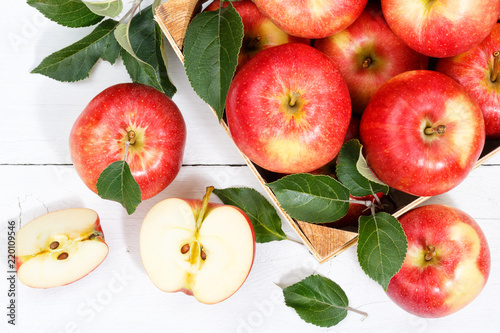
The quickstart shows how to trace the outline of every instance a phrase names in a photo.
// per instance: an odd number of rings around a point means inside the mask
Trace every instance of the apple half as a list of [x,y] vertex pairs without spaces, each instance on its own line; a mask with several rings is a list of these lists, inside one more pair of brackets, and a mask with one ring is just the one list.
[[193,296],[202,303],[211,304],[225,300],[237,291],[246,279],[252,266],[255,252],[255,236],[253,227],[247,215],[240,209],[233,206],[207,202],[214,187],[208,187],[203,200],[168,198],[155,205],[145,216],[140,233],[140,251],[143,264],[150,279],[161,290],[167,292],[181,291]]
[[106,257],[108,253],[108,247],[104,241],[104,236],[102,231],[98,214],[94,210],[83,208],[71,208],[48,213],[37,218],[22,227],[16,234],[16,267],[18,278],[23,284],[35,288],[50,288],[69,284],[85,276],[96,268]]

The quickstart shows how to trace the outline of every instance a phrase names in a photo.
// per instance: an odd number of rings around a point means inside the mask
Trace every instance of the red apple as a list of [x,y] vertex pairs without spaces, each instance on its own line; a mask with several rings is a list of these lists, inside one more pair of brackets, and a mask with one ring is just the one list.
[[60,210],[45,214],[24,225],[16,234],[16,265],[17,275],[20,281],[28,286],[36,288],[48,288],[66,285],[80,279],[95,269],[104,260],[108,253],[108,247],[104,241],[104,236],[101,228],[98,214],[93,210],[82,208]]
[[[244,36],[238,59],[238,65],[236,71],[240,69],[242,65],[260,51],[276,45],[292,42],[296,42],[310,44],[310,40],[289,35],[278,27],[270,20],[265,16],[261,12],[251,0],[234,1],[232,4],[242,19],[244,27]],[[214,0],[205,10],[212,11],[217,10],[220,5],[220,0]],[[222,7],[227,7],[230,2],[224,2]]]
[[145,216],[140,233],[140,253],[146,272],[154,284],[160,289],[167,292],[181,291],[193,296],[200,302],[210,304],[221,302],[236,292],[245,281],[252,267],[255,251],[255,236],[253,227],[247,215],[237,207],[208,202],[213,187],[209,187],[203,200],[170,198],[157,203]]
[[[142,201],[159,193],[171,183],[178,173],[181,167],[186,137],[186,128],[183,117],[176,105],[168,96],[151,87],[136,83],[126,83],[112,86],[99,93],[86,107],[76,121],[71,131],[69,140],[71,156],[77,173],[88,187],[97,194],[96,185],[99,175],[110,163],[124,159],[126,142],[130,142],[126,159],[134,177],[140,187]],[[128,133],[133,133],[134,139],[130,141]]]
[[500,2],[496,0],[485,0],[481,1],[471,0],[456,1],[444,0],[381,0],[382,9],[385,19],[395,34],[416,51],[429,56],[438,58],[454,56],[464,52],[478,44],[488,36],[496,22],[500,12]]
[[384,83],[397,74],[410,70],[427,69],[428,61],[427,57],[413,50],[394,34],[385,21],[379,3],[369,3],[359,18],[351,25],[341,32],[326,38],[315,41],[314,47],[331,57],[340,69],[349,88],[354,113],[361,114],[377,89]]
[[344,29],[354,22],[359,17],[365,6],[368,0],[330,0],[314,1],[292,0],[287,1],[277,0],[254,0],[254,2],[263,13],[280,28],[291,35],[300,37],[313,39],[324,38],[334,34]]
[[230,86],[226,103],[227,122],[234,142],[247,157],[262,168],[279,173],[290,173],[309,172],[330,162],[337,154],[341,147],[350,121],[351,109],[349,94],[344,80],[332,60],[321,52],[308,45],[296,43],[288,43],[261,51],[253,58],[237,73]]
[[[478,103],[483,113],[486,136],[493,139],[500,138],[500,76],[498,70],[498,53],[495,60],[494,52],[500,52],[500,23],[497,23],[492,32],[485,40],[475,47],[465,53],[449,58],[439,59],[436,65],[436,70],[449,76],[465,87],[468,92]],[[494,64],[496,62],[496,68]]]
[[387,294],[395,303],[408,312],[421,317],[442,317],[460,310],[476,298],[486,284],[490,269],[490,252],[485,236],[479,226],[470,216],[456,208],[440,205],[427,205],[413,210],[401,216],[399,220],[408,239],[408,248],[405,260],[401,269],[391,280],[387,289]]
[[485,137],[483,117],[478,105],[468,94],[462,86],[443,74],[434,71],[421,70],[402,73],[391,79],[374,94],[361,118],[360,132],[364,152],[368,164],[374,173],[386,184],[398,190],[418,196],[431,196],[444,193],[456,186],[465,178],[473,167],[483,148]]

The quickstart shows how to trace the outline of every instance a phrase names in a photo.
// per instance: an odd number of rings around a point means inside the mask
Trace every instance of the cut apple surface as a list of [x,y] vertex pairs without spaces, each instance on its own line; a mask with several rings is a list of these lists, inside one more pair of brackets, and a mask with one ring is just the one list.
[[16,235],[16,267],[19,280],[30,287],[39,288],[48,288],[66,285],[83,277],[92,271],[104,260],[108,253],[108,247],[104,241],[104,236],[101,228],[98,214],[94,210],[83,208],[72,208],[53,212],[40,216],[21,228]]
[[246,279],[253,263],[255,248],[255,237],[253,227],[245,213],[236,207],[207,202],[211,191],[209,189],[203,201],[173,198],[161,201],[150,210],[143,221],[140,234],[140,252],[145,269],[152,282],[160,289],[167,292],[181,291],[193,296],[200,302],[210,304],[224,300],[237,291]]

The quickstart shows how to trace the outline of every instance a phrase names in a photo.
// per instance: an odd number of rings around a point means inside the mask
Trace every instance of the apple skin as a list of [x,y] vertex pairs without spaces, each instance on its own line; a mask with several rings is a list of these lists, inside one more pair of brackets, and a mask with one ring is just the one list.
[[173,101],[168,96],[153,88],[139,83],[125,83],[112,86],[104,90],[93,98],[77,119],[71,131],[69,142],[71,157],[78,175],[91,190],[97,193],[96,185],[99,175],[109,164],[123,159],[125,155],[125,144],[128,140],[128,131],[134,131],[136,138],[135,143],[129,146],[127,161],[130,167],[132,174],[140,187],[142,201],[150,198],[162,191],[173,181],[181,168],[186,138],[186,126],[181,113]]
[[485,124],[486,137],[489,139],[496,139],[500,138],[500,74],[495,81],[491,81],[491,77],[493,70],[493,53],[500,50],[500,23],[497,23],[489,36],[481,43],[469,51],[453,57],[440,59],[437,62],[435,70],[447,75],[462,85],[468,92],[478,103],[483,113]]
[[482,1],[470,0],[457,1],[443,0],[381,0],[383,14],[392,31],[417,52],[436,58],[449,57],[465,52],[478,44],[488,36],[496,22],[500,12],[500,2],[496,0],[486,0]]
[[227,123],[234,141],[240,150],[252,161],[263,168],[276,173],[295,173],[312,171],[332,161],[340,149],[347,131],[351,115],[351,107],[348,89],[342,76],[332,60],[321,52],[308,45],[296,43],[286,43],[262,51],[253,58],[237,73],[230,86],[226,102]]
[[315,39],[324,38],[334,34],[346,28],[357,19],[367,4],[367,0],[329,0],[315,1],[291,0],[287,1],[277,0],[253,0],[259,10],[280,28],[291,35],[306,38]]
[[[463,308],[479,295],[486,283],[490,272],[490,253],[486,238],[479,226],[470,216],[456,208],[434,204],[417,208],[398,218],[408,239],[408,251],[401,270],[391,279],[387,289],[387,294],[396,304],[409,313],[422,317],[436,318],[451,314]],[[428,256],[430,244],[435,248]]]
[[[234,1],[232,4],[241,17],[244,27],[244,36],[238,59],[238,64],[236,72],[250,59],[256,54],[262,50],[274,46],[291,42],[310,44],[309,39],[292,36],[288,34],[279,28],[261,12],[251,0]],[[220,4],[220,0],[215,0],[204,10],[213,11],[219,9]],[[222,7],[227,7],[230,2],[224,2]]]
[[379,3],[368,3],[363,12],[355,22],[344,30],[326,38],[315,40],[314,47],[323,52],[333,59],[342,73],[349,88],[352,103],[353,113],[360,115],[377,89],[384,83],[396,75],[409,70],[427,69],[428,63],[428,57],[421,54],[408,47],[403,41],[394,34],[385,21]]
[[[481,153],[485,142],[484,121],[479,107],[460,84],[443,74],[426,70],[417,70],[400,74],[389,80],[374,94],[361,118],[360,130],[361,140],[368,165],[379,179],[389,186],[406,193],[418,196],[432,196],[444,193],[456,186],[468,175]],[[442,134],[424,132],[439,129],[440,125],[445,127]]]

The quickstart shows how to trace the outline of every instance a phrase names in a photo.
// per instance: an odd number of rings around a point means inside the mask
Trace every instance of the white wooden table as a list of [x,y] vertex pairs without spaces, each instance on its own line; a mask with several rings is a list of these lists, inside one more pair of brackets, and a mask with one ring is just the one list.
[[[258,244],[253,268],[246,282],[234,296],[219,304],[207,306],[181,293],[171,294],[161,292],[149,280],[142,266],[139,251],[139,231],[143,217],[156,202],[169,197],[201,198],[206,187],[250,186],[263,191],[234,146],[207,106],[191,89],[180,62],[168,48],[170,76],[179,90],[174,99],[184,115],[188,131],[187,145],[182,168],[174,182],[158,196],[142,203],[134,214],[129,217],[118,203],[103,200],[86,188],[75,172],[69,155],[68,136],[73,123],[90,99],[108,86],[130,80],[121,61],[112,66],[101,60],[93,70],[89,79],[75,83],[61,83],[42,76],[29,73],[45,56],[83,37],[91,28],[70,29],[62,27],[46,19],[23,1],[4,1],[0,15],[0,62],[1,66],[0,101],[0,250],[3,254],[0,260],[0,332],[197,332],[427,332],[497,332],[500,292],[500,156],[495,156],[486,164],[473,171],[464,183],[446,194],[432,199],[429,203],[445,203],[462,209],[477,220],[487,236],[492,256],[492,267],[489,281],[480,296],[464,309],[453,315],[440,319],[423,319],[408,314],[392,303],[384,293],[381,287],[364,274],[357,263],[355,246],[320,266],[303,245],[290,241]],[[43,213],[69,207],[89,207],[99,212],[110,252],[106,260],[90,275],[68,286],[45,290],[32,289],[17,282],[14,297],[9,297],[7,257],[7,223],[14,220],[18,228]],[[321,274],[335,280],[345,291],[352,307],[368,313],[367,319],[351,312],[337,327],[322,329],[303,322],[292,309],[285,306],[281,290],[277,285],[295,282],[313,273]],[[11,299],[15,299],[15,326],[7,324],[7,307]],[[284,222],[284,230],[291,237],[297,239],[289,225]]]

